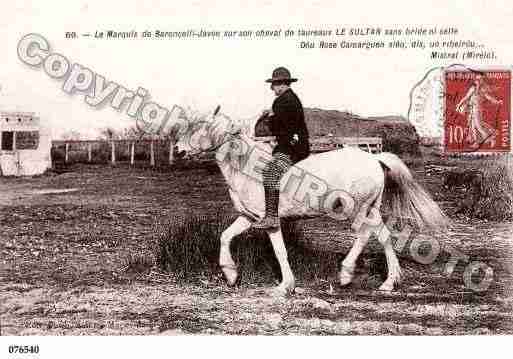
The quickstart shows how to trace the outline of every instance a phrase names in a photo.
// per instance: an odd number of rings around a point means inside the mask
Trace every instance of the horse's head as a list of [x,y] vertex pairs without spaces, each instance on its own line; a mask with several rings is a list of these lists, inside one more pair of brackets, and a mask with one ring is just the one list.
[[191,113],[185,115],[186,119],[181,125],[182,127],[178,133],[176,140],[177,149],[179,153],[184,153],[188,157],[216,150],[220,146],[224,143],[233,135],[238,132],[238,128],[230,118],[220,112],[220,106],[217,106],[214,112],[206,115],[202,115]]

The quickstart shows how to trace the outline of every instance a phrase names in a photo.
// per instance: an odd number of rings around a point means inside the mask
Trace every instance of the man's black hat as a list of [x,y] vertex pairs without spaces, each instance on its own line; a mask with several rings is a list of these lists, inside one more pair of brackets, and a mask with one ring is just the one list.
[[266,82],[270,83],[275,82],[282,82],[280,81],[286,82],[293,83],[291,82],[295,82],[298,80],[296,78],[292,78],[290,72],[287,68],[283,67],[279,67],[274,70],[272,74],[272,78],[266,80]]

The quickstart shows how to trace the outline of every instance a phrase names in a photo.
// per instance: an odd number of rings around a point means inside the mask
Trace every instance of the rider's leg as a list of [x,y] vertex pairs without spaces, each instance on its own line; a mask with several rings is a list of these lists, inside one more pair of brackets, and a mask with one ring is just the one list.
[[288,170],[292,166],[292,162],[289,156],[283,153],[279,153],[274,154],[272,159],[263,170],[263,178],[265,198],[266,217],[256,225],[261,228],[270,228],[279,227],[280,223],[278,213],[279,200],[280,182],[281,178]]

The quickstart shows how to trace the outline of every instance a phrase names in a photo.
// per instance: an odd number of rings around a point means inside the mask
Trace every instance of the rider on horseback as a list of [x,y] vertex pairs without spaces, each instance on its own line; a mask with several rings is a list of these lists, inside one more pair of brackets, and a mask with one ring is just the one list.
[[271,88],[276,96],[272,106],[272,111],[264,111],[265,120],[269,123],[269,128],[271,135],[276,136],[277,144],[273,151],[273,157],[263,170],[263,179],[265,198],[266,217],[256,225],[261,228],[278,228],[280,224],[278,213],[280,182],[281,177],[296,163],[304,159],[310,154],[308,130],[305,123],[303,107],[299,99],[290,87],[291,83],[297,81],[285,67],[277,67],[272,74],[272,78],[265,80],[271,84]]

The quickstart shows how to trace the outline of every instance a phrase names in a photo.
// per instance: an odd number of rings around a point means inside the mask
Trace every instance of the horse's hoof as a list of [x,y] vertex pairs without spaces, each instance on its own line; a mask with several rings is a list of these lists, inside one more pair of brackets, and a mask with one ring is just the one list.
[[354,270],[344,266],[342,266],[339,273],[339,282],[341,286],[345,286],[350,284],[353,281],[354,277]]
[[278,298],[283,298],[293,293],[293,291],[291,291],[286,288],[279,286],[274,288],[270,291],[270,295],[273,297]]
[[377,289],[380,291],[387,292],[391,292],[395,289],[396,285],[398,285],[400,281],[395,279],[388,279]]
[[393,291],[394,287],[394,284],[385,282],[377,289],[380,291],[386,292],[390,292]]
[[280,285],[276,287],[271,289],[269,292],[270,296],[275,297],[286,297],[295,293],[295,285],[288,285],[280,284]]
[[238,278],[238,274],[237,270],[235,266],[221,266],[222,270],[226,279],[228,285],[231,287],[235,286],[237,282]]

